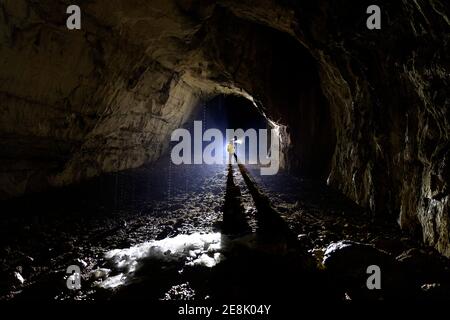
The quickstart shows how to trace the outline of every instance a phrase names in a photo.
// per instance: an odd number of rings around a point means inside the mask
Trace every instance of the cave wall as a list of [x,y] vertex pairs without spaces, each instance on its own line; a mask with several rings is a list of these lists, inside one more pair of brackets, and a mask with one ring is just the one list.
[[157,159],[168,146],[167,136],[185,120],[199,100],[199,92],[188,85],[176,71],[167,68],[147,54],[144,46],[136,44],[131,37],[117,35],[124,30],[113,31],[102,18],[102,7],[93,8],[99,19],[83,14],[84,31],[70,32],[64,29],[66,4],[60,3],[55,6],[53,1],[42,2],[22,1],[5,1],[0,4],[1,39],[0,54],[1,137],[1,152],[0,194],[2,198],[40,190],[48,186],[57,186],[76,182],[102,173],[132,168]]
[[[361,205],[369,208],[380,218],[396,217],[404,230],[423,237],[424,241],[446,255],[450,255],[449,214],[448,210],[449,152],[449,106],[448,87],[450,78],[449,69],[449,31],[448,8],[436,1],[384,3],[383,29],[377,33],[362,29],[358,34],[351,22],[358,21],[358,17],[351,10],[339,20],[340,29],[326,29],[328,36],[336,41],[332,47],[320,52],[322,84],[326,95],[336,102],[332,104],[337,137],[337,144],[329,179],[329,183],[342,191]],[[324,14],[339,11],[339,2],[323,7]],[[360,3],[354,10],[363,10],[365,3]]]
[[206,1],[198,0],[146,1],[142,0],[78,1],[83,10],[82,31],[68,31],[65,27],[67,1],[4,0],[0,4],[0,164],[0,197],[5,198],[60,185],[72,183],[107,172],[136,167],[153,161],[167,150],[169,133],[184,122],[198,103],[219,93],[252,96],[260,109],[272,120],[283,125],[286,157],[289,170],[323,179],[380,218],[397,219],[402,228],[421,237],[445,255],[450,256],[448,197],[449,165],[449,8],[444,1],[430,0],[378,2],[382,9],[382,30],[373,31],[365,28],[367,1],[258,1]]

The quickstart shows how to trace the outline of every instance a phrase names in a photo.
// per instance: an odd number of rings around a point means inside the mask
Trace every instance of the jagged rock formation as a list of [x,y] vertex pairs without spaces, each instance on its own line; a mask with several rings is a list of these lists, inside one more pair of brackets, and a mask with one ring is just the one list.
[[367,2],[325,1],[213,1],[191,0],[149,1],[138,0],[82,1],[82,31],[70,31],[65,28],[67,1],[4,0],[0,4],[0,162],[0,197],[4,198],[80,181],[103,173],[137,167],[155,160],[167,150],[170,132],[184,122],[199,103],[221,93],[253,97],[257,106],[273,121],[281,125],[285,165],[291,170],[323,179],[378,216],[396,218],[404,229],[417,234],[444,254],[450,256],[450,221],[448,209],[449,154],[449,68],[450,10],[444,1],[429,0],[382,3],[382,30],[370,31],[365,28]]

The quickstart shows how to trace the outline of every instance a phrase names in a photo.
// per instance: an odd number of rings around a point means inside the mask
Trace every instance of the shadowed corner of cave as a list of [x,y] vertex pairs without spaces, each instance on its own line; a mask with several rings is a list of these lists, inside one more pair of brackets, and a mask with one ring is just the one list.
[[[438,1],[383,3],[383,32],[365,29],[365,0],[351,7],[321,1],[264,1],[252,6],[253,1],[122,1],[120,5],[94,0],[82,5],[83,31],[69,31],[61,24],[64,0],[55,5],[37,1],[0,1],[0,252],[0,301],[57,300],[180,300],[269,303],[283,301],[297,307],[299,301],[342,302],[366,300],[450,300],[450,217],[448,213],[449,150],[448,95],[448,10]],[[66,272],[69,266],[80,268],[81,287],[71,288],[77,277]],[[249,136],[226,137],[227,129],[243,129]],[[220,160],[207,165],[205,158],[207,152]],[[275,165],[274,174],[262,174]],[[381,278],[369,270],[381,270]],[[208,139],[206,132],[220,134]],[[176,139],[179,132],[187,139]],[[211,154],[212,142],[218,147]]]

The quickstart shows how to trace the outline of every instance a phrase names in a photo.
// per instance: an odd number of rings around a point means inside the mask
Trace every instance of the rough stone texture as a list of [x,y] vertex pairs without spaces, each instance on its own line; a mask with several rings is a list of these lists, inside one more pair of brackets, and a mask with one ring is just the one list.
[[448,209],[449,154],[449,9],[445,1],[433,0],[382,2],[382,31],[370,31],[365,28],[367,1],[352,2],[346,1],[270,1],[138,0],[78,1],[83,10],[82,31],[68,31],[65,27],[67,1],[4,0],[0,4],[0,161],[0,196],[4,198],[41,190],[51,185],[69,184],[107,172],[136,167],[156,159],[167,150],[170,132],[184,122],[199,103],[219,93],[252,96],[262,112],[281,126],[286,167],[304,174],[321,178],[382,218],[397,218],[402,228],[418,235],[445,255],[450,256],[450,221]]

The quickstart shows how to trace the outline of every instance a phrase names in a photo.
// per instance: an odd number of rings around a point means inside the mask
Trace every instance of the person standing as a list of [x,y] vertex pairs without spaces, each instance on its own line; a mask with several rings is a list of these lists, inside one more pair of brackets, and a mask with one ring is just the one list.
[[232,164],[232,158],[234,154],[235,158],[236,158],[235,152],[235,148],[233,139],[231,139],[227,145],[228,159],[228,164]]

